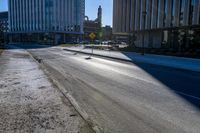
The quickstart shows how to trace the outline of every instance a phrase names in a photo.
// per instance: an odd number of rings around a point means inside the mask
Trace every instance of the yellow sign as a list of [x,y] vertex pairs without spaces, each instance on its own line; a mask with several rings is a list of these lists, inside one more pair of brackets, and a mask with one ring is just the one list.
[[92,40],[96,37],[95,32],[94,34],[93,32],[89,34],[89,36]]

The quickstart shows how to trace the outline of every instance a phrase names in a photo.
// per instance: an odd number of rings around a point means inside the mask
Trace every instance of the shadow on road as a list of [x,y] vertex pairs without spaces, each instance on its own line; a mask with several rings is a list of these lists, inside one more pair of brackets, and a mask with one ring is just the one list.
[[[173,92],[177,95],[185,100],[200,110],[200,73],[196,72],[180,70],[178,69],[166,67],[155,65],[148,64],[142,63],[133,63],[136,65],[141,68],[146,72],[156,79],[169,88]],[[129,54],[123,53],[126,56],[134,61],[131,56],[130,58],[129,55]]]
[[[172,68],[155,65],[148,64],[142,63],[133,63],[136,65],[141,68],[146,72],[156,79],[169,88],[173,92],[180,97],[187,101],[192,105],[199,109],[200,111],[200,73],[189,71],[180,70]],[[25,43],[27,44],[13,44],[17,47],[9,47],[9,45],[6,47],[9,49],[38,49],[49,48],[54,46],[56,45],[44,45]],[[134,61],[133,57],[129,57],[131,56],[125,52],[123,54]],[[89,58],[84,58],[87,60],[91,60],[91,57],[87,57]]]

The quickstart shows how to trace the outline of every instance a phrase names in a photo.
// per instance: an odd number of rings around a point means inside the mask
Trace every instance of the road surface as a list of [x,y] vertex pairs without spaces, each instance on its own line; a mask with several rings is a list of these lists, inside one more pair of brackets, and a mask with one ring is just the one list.
[[65,87],[77,101],[80,107],[86,111],[92,120],[96,123],[107,133],[177,133],[200,133],[200,127],[200,73],[196,73],[188,71],[184,71],[171,68],[139,63],[136,64],[132,63],[128,63],[94,57],[91,59],[87,58],[88,56],[65,51],[58,48],[38,48],[28,49],[31,54],[37,58],[42,59],[43,63],[47,65],[52,75],[59,80],[60,84],[64,85]]

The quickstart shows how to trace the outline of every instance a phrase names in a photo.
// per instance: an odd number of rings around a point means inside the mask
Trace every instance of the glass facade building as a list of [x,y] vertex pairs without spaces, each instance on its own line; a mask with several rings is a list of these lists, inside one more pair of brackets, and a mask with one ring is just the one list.
[[9,29],[11,33],[24,33],[28,32],[29,33],[34,32],[32,33],[39,32],[51,32],[66,33],[83,34],[83,25],[85,9],[85,0],[8,0],[9,10]]

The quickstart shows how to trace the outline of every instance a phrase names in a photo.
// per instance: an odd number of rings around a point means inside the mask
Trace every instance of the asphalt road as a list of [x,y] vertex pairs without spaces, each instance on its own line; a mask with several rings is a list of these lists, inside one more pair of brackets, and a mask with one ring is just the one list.
[[51,74],[60,81],[76,100],[82,109],[84,109],[92,119],[97,124],[107,133],[200,133],[200,73],[196,73],[188,71],[184,71],[165,67],[140,63],[128,63],[94,57],[88,60],[87,55],[75,54],[71,52],[64,51],[58,48],[38,48],[36,49],[28,49],[32,54],[53,68]]

